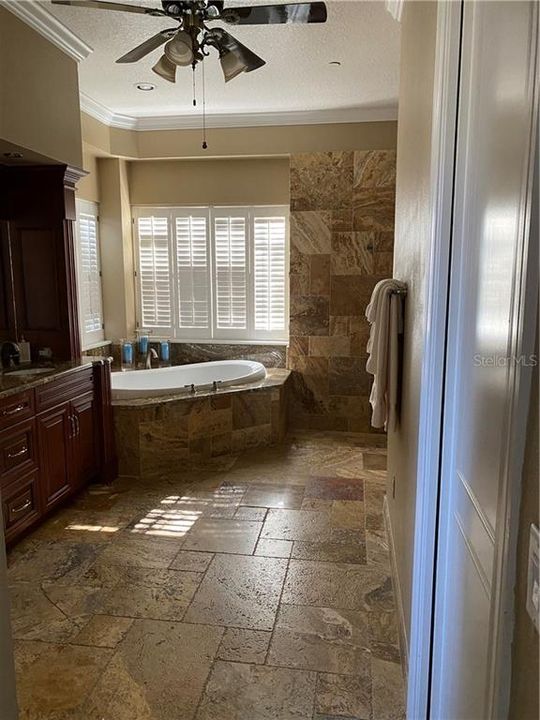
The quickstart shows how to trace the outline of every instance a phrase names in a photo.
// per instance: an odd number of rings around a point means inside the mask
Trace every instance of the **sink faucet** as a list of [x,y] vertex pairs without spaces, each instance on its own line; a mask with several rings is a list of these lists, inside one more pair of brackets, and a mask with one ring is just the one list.
[[20,360],[20,348],[15,342],[7,341],[0,346],[0,353],[2,368],[7,369],[12,368],[18,365]]
[[145,365],[146,369],[151,369],[152,367],[152,359],[158,359],[158,355],[155,349],[153,348],[148,348]]

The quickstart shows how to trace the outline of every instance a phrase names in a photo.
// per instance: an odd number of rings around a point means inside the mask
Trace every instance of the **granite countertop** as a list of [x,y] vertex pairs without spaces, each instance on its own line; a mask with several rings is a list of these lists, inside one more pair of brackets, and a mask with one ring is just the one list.
[[266,379],[257,382],[228,386],[215,391],[210,389],[198,391],[194,393],[184,391],[180,393],[148,397],[113,399],[112,405],[118,407],[134,407],[149,406],[183,400],[198,400],[207,397],[213,397],[219,395],[226,395],[232,393],[263,390],[269,388],[282,386],[287,380],[291,374],[290,370],[282,368],[266,368]]
[[73,372],[81,368],[105,362],[110,362],[110,358],[93,356],[81,356],[79,359],[70,361],[61,361],[38,365],[21,366],[19,369],[34,368],[42,368],[48,371],[35,375],[31,375],[19,374],[13,370],[0,373],[0,399],[15,394],[24,390],[40,386],[48,383],[60,377]]

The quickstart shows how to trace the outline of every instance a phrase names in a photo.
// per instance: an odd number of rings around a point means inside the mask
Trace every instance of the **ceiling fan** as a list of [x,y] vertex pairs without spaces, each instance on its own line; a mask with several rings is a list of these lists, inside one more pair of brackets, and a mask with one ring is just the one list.
[[176,67],[195,66],[210,54],[209,49],[214,48],[218,53],[225,81],[230,81],[241,73],[256,70],[265,65],[265,61],[221,27],[208,28],[207,22],[222,21],[231,25],[256,25],[302,23],[325,23],[328,16],[325,2],[307,2],[287,4],[224,7],[224,0],[161,0],[162,9],[97,0],[51,0],[54,4],[75,6],[95,9],[112,10],[166,17],[177,22],[178,26],[160,31],[118,59],[117,63],[134,63],[165,43],[164,52],[152,70],[169,82],[176,82]]

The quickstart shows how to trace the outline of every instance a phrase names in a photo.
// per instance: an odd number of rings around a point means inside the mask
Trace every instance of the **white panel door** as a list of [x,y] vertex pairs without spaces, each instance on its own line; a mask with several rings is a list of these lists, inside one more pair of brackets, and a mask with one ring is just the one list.
[[515,368],[510,359],[516,352],[515,328],[526,220],[526,198],[532,148],[533,96],[537,12],[533,2],[464,2],[462,61],[457,143],[455,197],[450,286],[450,299],[438,564],[436,588],[431,716],[434,720],[479,720],[502,717],[499,707],[492,707],[494,654],[497,643],[500,551],[503,545],[508,452],[507,441]]

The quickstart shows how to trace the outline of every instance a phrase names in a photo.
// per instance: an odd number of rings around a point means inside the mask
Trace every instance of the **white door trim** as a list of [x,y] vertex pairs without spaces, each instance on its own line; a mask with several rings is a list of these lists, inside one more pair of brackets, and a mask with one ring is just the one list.
[[462,2],[438,2],[431,158],[432,175],[431,179],[432,217],[424,334],[425,340],[421,379],[417,478],[411,616],[410,648],[408,666],[407,717],[412,719],[427,718],[430,680],[430,666],[437,516],[434,510],[438,504],[445,352],[454,174],[455,142],[457,113]]

